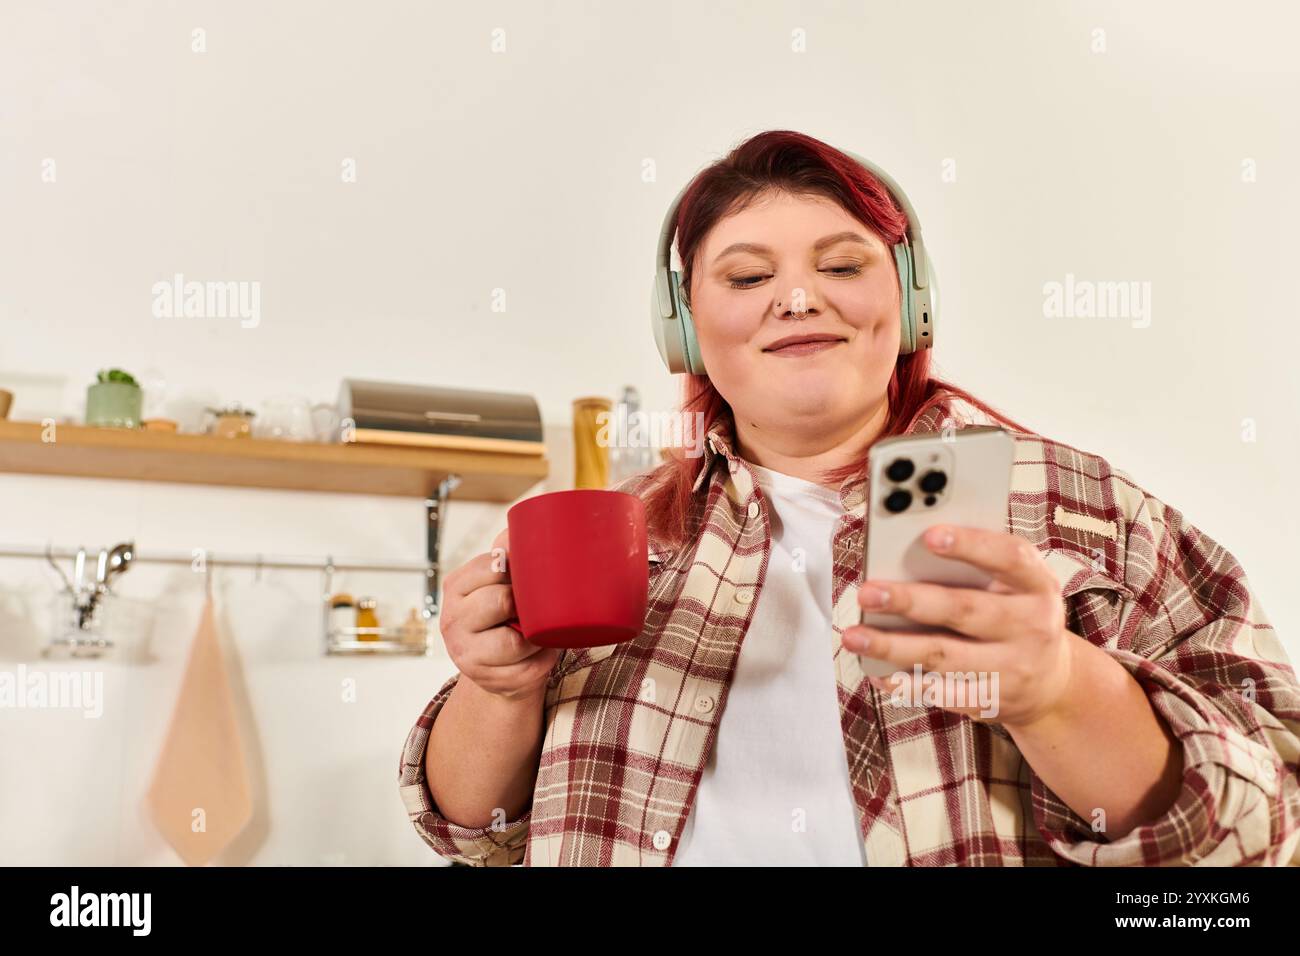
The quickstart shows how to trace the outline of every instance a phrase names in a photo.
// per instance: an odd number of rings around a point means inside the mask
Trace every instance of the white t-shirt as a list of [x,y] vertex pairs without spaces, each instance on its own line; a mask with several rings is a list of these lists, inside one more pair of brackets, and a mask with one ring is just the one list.
[[673,862],[674,866],[726,865],[861,866],[867,864],[848,773],[832,654],[832,537],[844,509],[835,490],[750,463],[769,506],[771,537],[769,561],[721,718],[714,748],[707,762]]

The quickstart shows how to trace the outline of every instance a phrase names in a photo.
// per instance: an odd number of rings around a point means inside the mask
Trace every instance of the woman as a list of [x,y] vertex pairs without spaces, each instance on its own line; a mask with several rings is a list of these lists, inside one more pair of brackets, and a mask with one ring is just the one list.
[[[843,153],[798,132],[758,134],[696,177],[675,215],[683,285],[705,374],[687,374],[685,413],[703,412],[708,442],[618,486],[645,499],[650,539],[650,604],[642,634],[623,644],[567,652],[531,646],[502,623],[512,615],[505,536],[446,578],[441,633],[459,672],[438,692],[407,738],[399,788],[417,832],[443,857],[476,865],[674,865],[707,864],[970,865],[1292,864],[1300,861],[1300,693],[1293,670],[1235,558],[1104,459],[1033,433],[930,372],[927,348],[902,348],[900,269],[890,251],[907,234],[907,216],[878,179]],[[1017,442],[1007,533],[933,527],[931,547],[995,575],[988,591],[862,579],[866,450],[881,437],[990,423],[1006,426]],[[859,653],[886,660],[903,670],[975,672],[1000,676],[997,716],[949,699],[934,707],[900,695],[902,684],[863,675]],[[858,623],[877,584],[890,608],[921,624],[948,626],[962,637],[872,632]]]

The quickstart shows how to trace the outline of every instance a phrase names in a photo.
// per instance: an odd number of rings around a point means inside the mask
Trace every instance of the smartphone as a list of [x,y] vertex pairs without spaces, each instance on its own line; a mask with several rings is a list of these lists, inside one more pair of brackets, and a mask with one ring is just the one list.
[[[899,436],[878,441],[869,452],[867,521],[865,531],[864,580],[922,581],[956,587],[987,588],[993,576],[973,565],[936,554],[926,544],[922,535],[931,527],[939,523],[1006,532],[1015,440],[1005,429],[995,426],[974,426],[941,432]],[[955,634],[951,628],[935,625],[921,625],[891,612],[863,611],[860,623],[880,629]],[[885,676],[905,668],[858,654],[864,673],[873,676]]]

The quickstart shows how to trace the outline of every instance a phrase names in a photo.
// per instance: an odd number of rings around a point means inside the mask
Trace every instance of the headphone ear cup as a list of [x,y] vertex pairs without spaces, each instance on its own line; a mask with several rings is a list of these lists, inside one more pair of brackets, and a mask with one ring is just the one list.
[[670,281],[677,313],[679,330],[685,367],[681,370],[698,375],[707,375],[699,347],[691,311],[681,295],[681,274],[673,269],[670,273]]
[[921,348],[932,348],[937,332],[938,294],[938,284],[937,275],[933,262],[927,255],[926,263],[927,275],[927,287],[921,301],[919,310],[921,317],[917,332],[917,339]]
[[912,281],[912,266],[910,248],[904,243],[895,243],[893,250],[899,279],[900,297],[900,354],[908,354],[916,349],[916,330]]
[[[662,316],[662,305],[660,301],[660,275],[656,274],[652,287],[651,300],[651,315],[652,331],[658,351],[666,367],[671,374],[679,371],[675,366],[672,348],[666,338],[666,325],[669,320],[665,320]],[[669,288],[673,288],[670,279]]]

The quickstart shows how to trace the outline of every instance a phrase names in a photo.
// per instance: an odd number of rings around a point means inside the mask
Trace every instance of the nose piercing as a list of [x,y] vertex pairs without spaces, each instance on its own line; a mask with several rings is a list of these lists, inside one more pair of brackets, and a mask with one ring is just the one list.
[[[792,316],[797,319],[805,319],[808,314],[806,310],[804,311],[796,312],[792,312]],[[777,308],[778,312],[780,311],[781,303],[779,299],[777,303]]]

